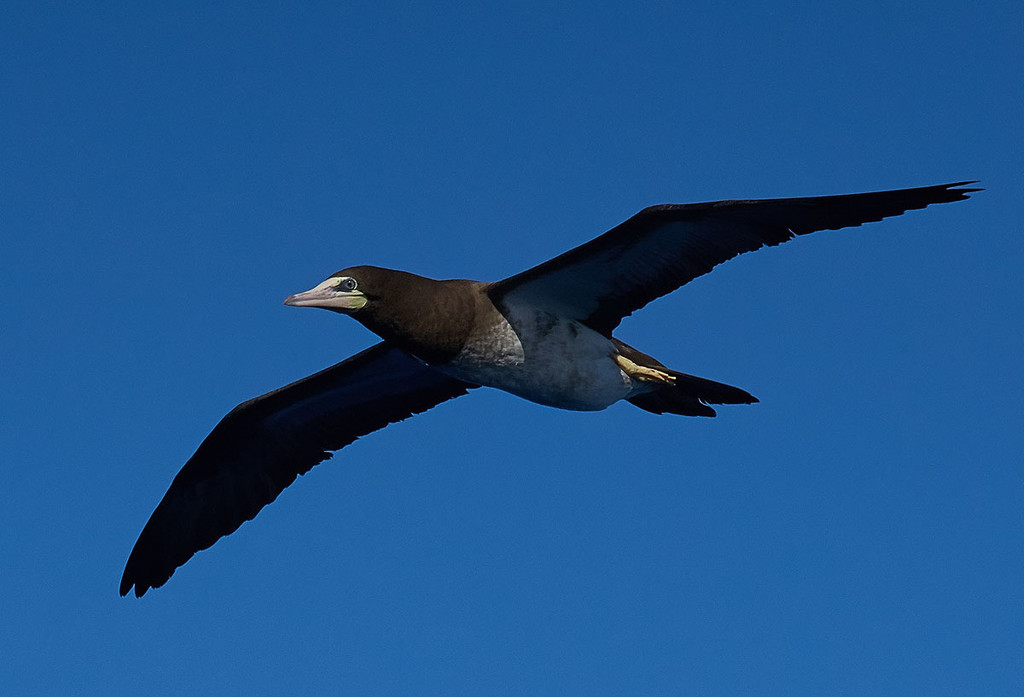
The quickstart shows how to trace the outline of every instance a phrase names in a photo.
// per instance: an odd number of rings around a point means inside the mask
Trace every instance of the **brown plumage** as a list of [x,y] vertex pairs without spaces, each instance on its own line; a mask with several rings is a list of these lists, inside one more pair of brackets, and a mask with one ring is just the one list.
[[466,280],[437,281],[405,272],[366,266],[345,268],[308,292],[291,296],[285,303],[326,308],[353,316],[385,341],[328,369],[234,408],[214,429],[180,471],[142,531],[128,559],[119,589],[123,596],[133,589],[138,596],[166,582],[193,554],[240,527],[300,475],[357,438],[486,384],[540,403],[570,409],[601,409],[622,398],[649,412],[714,417],[710,404],[752,403],[758,400],[742,389],[675,371],[611,335],[624,317],[736,255],[819,230],[856,226],[936,203],[959,201],[975,190],[962,183],[855,195],[656,206],[648,208],[601,236],[536,267],[492,284]]

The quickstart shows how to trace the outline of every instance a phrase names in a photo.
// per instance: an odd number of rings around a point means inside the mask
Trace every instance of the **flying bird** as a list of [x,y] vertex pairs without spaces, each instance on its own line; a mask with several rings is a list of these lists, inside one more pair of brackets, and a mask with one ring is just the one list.
[[137,597],[165,583],[179,566],[255,516],[299,476],[364,435],[483,386],[497,388],[541,404],[572,410],[601,410],[622,399],[648,412],[715,417],[711,404],[748,404],[758,401],[745,390],[674,370],[612,335],[623,318],[738,255],[816,231],[856,226],[934,204],[964,200],[975,190],[971,181],[917,188],[836,196],[658,205],[649,207],[602,235],[544,263],[500,281],[434,280],[410,273],[371,266],[355,266],[339,271],[312,289],[286,298],[285,305],[323,308],[355,318],[384,341],[325,370],[241,404],[223,418],[179,472],[142,531],[128,559],[119,587],[122,597],[133,589]]

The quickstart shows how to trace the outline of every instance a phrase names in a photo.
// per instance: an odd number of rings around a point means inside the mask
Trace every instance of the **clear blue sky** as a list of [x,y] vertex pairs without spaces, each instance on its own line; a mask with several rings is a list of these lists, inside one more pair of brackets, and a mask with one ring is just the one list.
[[[6,3],[0,34],[0,261],[2,265],[0,587],[0,692],[17,694],[690,695],[1018,695],[1024,693],[1024,472],[1021,192],[1024,188],[1024,9],[1006,2],[710,3],[206,3]],[[437,277],[502,278],[594,237],[651,203],[843,193],[939,183],[980,178],[984,194],[861,228],[819,234],[735,260],[625,321],[618,334],[671,366],[749,389],[761,404],[721,408],[717,420],[651,415],[624,403],[597,414],[565,413],[483,390],[363,439],[302,478],[252,522],[201,554],[142,600],[118,598],[117,583],[131,545],[176,472],[219,419],[237,403],[332,364],[375,341],[347,317],[281,306],[281,299],[348,265],[371,262]]]

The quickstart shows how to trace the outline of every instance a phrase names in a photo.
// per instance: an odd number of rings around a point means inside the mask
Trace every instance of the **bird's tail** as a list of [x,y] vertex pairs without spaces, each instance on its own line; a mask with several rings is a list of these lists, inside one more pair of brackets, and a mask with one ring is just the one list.
[[691,416],[702,416],[713,417],[717,414],[710,404],[749,404],[758,402],[757,398],[744,390],[733,386],[669,369],[653,358],[625,344],[617,339],[613,339],[619,353],[640,366],[656,369],[671,376],[674,380],[663,383],[651,383],[654,387],[651,391],[628,398],[629,402],[642,409],[656,414],[669,413]]
[[749,404],[758,402],[757,398],[740,388],[664,368],[658,368],[676,378],[674,382],[660,385],[652,391],[629,398],[629,402],[640,408],[657,414],[668,413],[692,416],[704,416],[713,417],[717,414],[710,404]]

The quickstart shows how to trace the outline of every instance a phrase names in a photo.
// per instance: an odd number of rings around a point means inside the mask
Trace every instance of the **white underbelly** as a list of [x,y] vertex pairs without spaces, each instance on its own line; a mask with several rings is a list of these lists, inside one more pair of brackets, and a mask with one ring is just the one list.
[[489,332],[467,345],[451,363],[436,368],[458,379],[503,390],[538,403],[570,410],[599,410],[634,393],[637,387],[613,359],[615,350],[610,340],[580,323],[530,308],[518,310],[513,308],[505,319],[499,315]]

